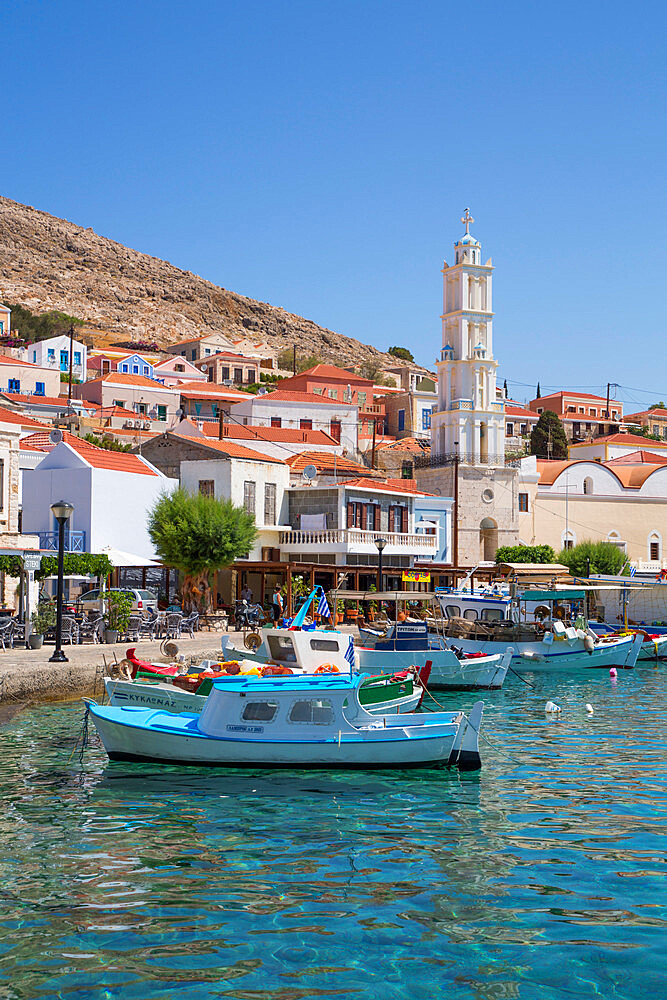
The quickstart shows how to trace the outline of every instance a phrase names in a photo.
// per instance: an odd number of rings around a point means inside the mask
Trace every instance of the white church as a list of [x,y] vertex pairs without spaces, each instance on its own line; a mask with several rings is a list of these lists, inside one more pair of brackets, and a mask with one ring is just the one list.
[[492,266],[491,258],[482,264],[482,245],[469,233],[473,220],[467,208],[461,220],[466,231],[454,245],[454,264],[443,264],[442,352],[436,364],[438,375],[438,410],[432,415],[430,464],[417,471],[419,485],[430,493],[458,497],[454,529],[454,563],[460,566],[472,566],[493,561],[499,545],[518,544],[518,470],[505,466],[505,431],[504,402],[496,388],[496,371],[498,364],[493,355]]

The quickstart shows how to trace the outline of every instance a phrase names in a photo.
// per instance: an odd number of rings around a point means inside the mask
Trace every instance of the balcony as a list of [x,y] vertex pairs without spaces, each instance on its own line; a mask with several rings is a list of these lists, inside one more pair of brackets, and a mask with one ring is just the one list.
[[473,401],[470,399],[454,399],[450,401],[449,410],[473,410]]
[[[65,545],[64,551],[74,553],[82,553],[86,551],[85,546],[85,531],[74,531],[65,531],[64,538]],[[41,550],[58,552],[58,530],[52,531],[47,531],[33,532],[39,536],[39,546]]]
[[369,404],[367,403],[359,407],[359,415],[385,415],[385,406],[378,404]]
[[368,554],[377,558],[376,539],[383,538],[387,541],[384,553],[385,558],[389,555],[414,555],[418,557],[433,557],[437,551],[437,536],[413,533],[384,532],[359,529],[324,529],[308,531],[290,529],[281,531],[279,539],[280,547],[289,552],[303,554],[325,553],[336,554]]

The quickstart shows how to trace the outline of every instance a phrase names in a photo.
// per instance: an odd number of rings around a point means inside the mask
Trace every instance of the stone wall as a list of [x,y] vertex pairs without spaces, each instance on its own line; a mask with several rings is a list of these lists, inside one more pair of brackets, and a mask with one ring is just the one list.
[[[473,566],[483,561],[493,561],[498,546],[519,544],[518,495],[518,470],[513,468],[474,467],[459,465],[458,474],[458,566]],[[426,492],[453,497],[455,493],[454,464],[441,467],[418,469],[415,474],[419,486]],[[481,524],[486,521],[497,526],[483,529]],[[487,539],[486,551],[483,543]]]

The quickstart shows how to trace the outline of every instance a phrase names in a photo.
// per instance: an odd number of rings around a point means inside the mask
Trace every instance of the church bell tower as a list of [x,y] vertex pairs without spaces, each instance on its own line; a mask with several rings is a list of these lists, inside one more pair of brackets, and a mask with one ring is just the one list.
[[466,231],[454,245],[454,263],[450,266],[445,261],[442,269],[443,281],[442,344],[441,358],[436,363],[438,374],[438,411],[432,418],[432,454],[458,457],[461,463],[473,466],[503,465],[505,440],[504,421],[504,403],[496,395],[496,371],[498,363],[493,356],[492,323],[492,265],[490,259],[482,264],[480,243],[470,234],[470,227],[474,220],[467,208],[461,219]]

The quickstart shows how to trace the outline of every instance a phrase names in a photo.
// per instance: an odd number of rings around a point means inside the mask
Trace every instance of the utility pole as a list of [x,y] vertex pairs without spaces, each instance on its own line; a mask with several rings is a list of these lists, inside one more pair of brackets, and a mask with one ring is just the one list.
[[296,352],[296,345],[293,345],[293,374],[296,375],[297,373]]
[[223,426],[224,412],[221,404],[218,417],[218,439],[222,441],[223,439]]
[[452,526],[453,530],[453,563],[454,567],[458,567],[459,557],[459,533],[458,529],[459,519],[459,442],[455,441],[454,471],[454,503],[453,522]]
[[72,323],[69,330],[69,368],[68,391],[68,404],[71,404],[72,388],[72,377],[73,355],[73,347],[74,329]]
[[374,416],[373,421],[373,433],[372,444],[371,467],[373,469],[375,469],[376,443],[376,419]]
[[[605,414],[607,421],[607,425],[609,425],[610,413],[609,406],[610,408],[610,392],[611,384],[607,383],[606,408]],[[607,426],[607,433],[609,428]]]
[[550,426],[548,431],[547,450],[547,456],[549,460],[552,458],[553,447],[552,434],[551,427]]

